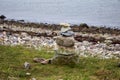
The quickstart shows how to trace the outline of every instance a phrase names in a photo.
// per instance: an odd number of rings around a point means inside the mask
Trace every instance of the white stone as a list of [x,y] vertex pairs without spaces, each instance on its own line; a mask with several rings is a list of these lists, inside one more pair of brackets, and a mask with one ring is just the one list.
[[24,64],[25,69],[30,69],[30,63],[26,62]]
[[29,76],[32,74],[27,72],[26,75]]
[[36,80],[36,78],[32,78],[31,80]]

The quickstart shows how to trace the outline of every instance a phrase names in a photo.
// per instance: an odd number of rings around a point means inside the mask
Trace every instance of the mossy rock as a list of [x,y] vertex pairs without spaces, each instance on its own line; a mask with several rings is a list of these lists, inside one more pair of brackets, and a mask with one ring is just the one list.
[[54,57],[51,61],[52,64],[63,65],[74,65],[78,63],[79,63],[79,56],[77,54],[73,53],[65,53],[67,54],[61,53],[56,53]]

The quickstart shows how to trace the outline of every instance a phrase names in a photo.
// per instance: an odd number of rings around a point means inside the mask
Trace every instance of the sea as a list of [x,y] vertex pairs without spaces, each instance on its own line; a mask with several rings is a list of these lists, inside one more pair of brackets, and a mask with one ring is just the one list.
[[78,24],[82,23],[86,23],[89,25],[101,26],[114,27],[120,28],[120,0],[0,0],[0,15],[5,15],[7,18],[8,19],[23,20],[31,22],[46,23],[52,24],[67,23],[80,25]]

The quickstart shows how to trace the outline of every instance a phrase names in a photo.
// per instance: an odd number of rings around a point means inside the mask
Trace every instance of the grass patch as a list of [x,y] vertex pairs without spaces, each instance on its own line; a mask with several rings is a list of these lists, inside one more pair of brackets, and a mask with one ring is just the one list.
[[[8,80],[9,77],[13,77],[18,79],[21,80],[28,80],[34,77],[38,80],[57,80],[61,79],[66,80],[120,80],[120,68],[116,66],[118,65],[117,64],[120,60],[120,59],[116,60],[117,59],[104,59],[90,58],[80,58],[80,63],[78,64],[74,67],[70,67],[66,65],[61,65],[63,66],[57,65],[52,65],[50,64],[46,65],[42,65],[38,63],[35,63],[32,61],[34,57],[37,57],[50,58],[55,54],[51,52],[47,52],[46,50],[40,50],[40,51],[33,49],[26,48],[21,46],[13,46],[15,47],[7,46],[0,46],[0,80]],[[29,70],[24,69],[23,65],[25,61],[29,62],[31,65],[31,69]],[[32,73],[31,74],[31,76],[26,76],[26,72]]]

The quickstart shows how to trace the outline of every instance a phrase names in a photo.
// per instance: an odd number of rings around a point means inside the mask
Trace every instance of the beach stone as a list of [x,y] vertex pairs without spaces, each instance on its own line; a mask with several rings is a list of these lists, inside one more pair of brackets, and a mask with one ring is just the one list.
[[45,60],[40,63],[44,65],[49,64],[49,60]]
[[79,27],[72,27],[72,31],[75,32],[79,32],[79,30],[80,32]]
[[112,39],[112,44],[120,44],[120,39]]
[[28,34],[24,32],[23,33],[22,31],[21,36],[24,37],[28,36]]
[[50,62],[50,60],[49,59],[39,58],[34,58],[33,60],[34,62],[43,64],[43,65],[51,63]]
[[60,27],[61,26],[69,27],[71,25],[68,23],[60,23]]
[[33,79],[29,79],[32,80],[36,80],[36,78],[31,78]]
[[85,28],[89,28],[89,27],[86,23],[82,23],[81,22],[80,27]]
[[71,28],[69,27],[62,27],[61,30],[61,32],[65,32],[71,30]]
[[59,37],[56,39],[56,43],[60,46],[69,47],[73,47],[74,45],[74,43],[73,39],[64,37]]
[[46,59],[42,58],[34,58],[33,61],[37,63],[40,63]]
[[67,32],[62,32],[61,35],[66,37],[70,37],[74,35],[74,32],[72,31],[65,31]]
[[104,42],[108,45],[112,43],[112,41],[110,40],[105,40]]
[[30,76],[32,74],[27,72],[26,75],[26,76]]
[[24,68],[26,69],[30,69],[31,65],[30,67],[30,63],[26,62],[24,64]]
[[73,65],[79,63],[79,56],[75,53],[61,53],[57,52],[57,54],[56,52],[54,56],[51,60],[51,64],[64,65]]
[[6,17],[7,16],[1,15],[0,18],[2,20],[4,20]]

